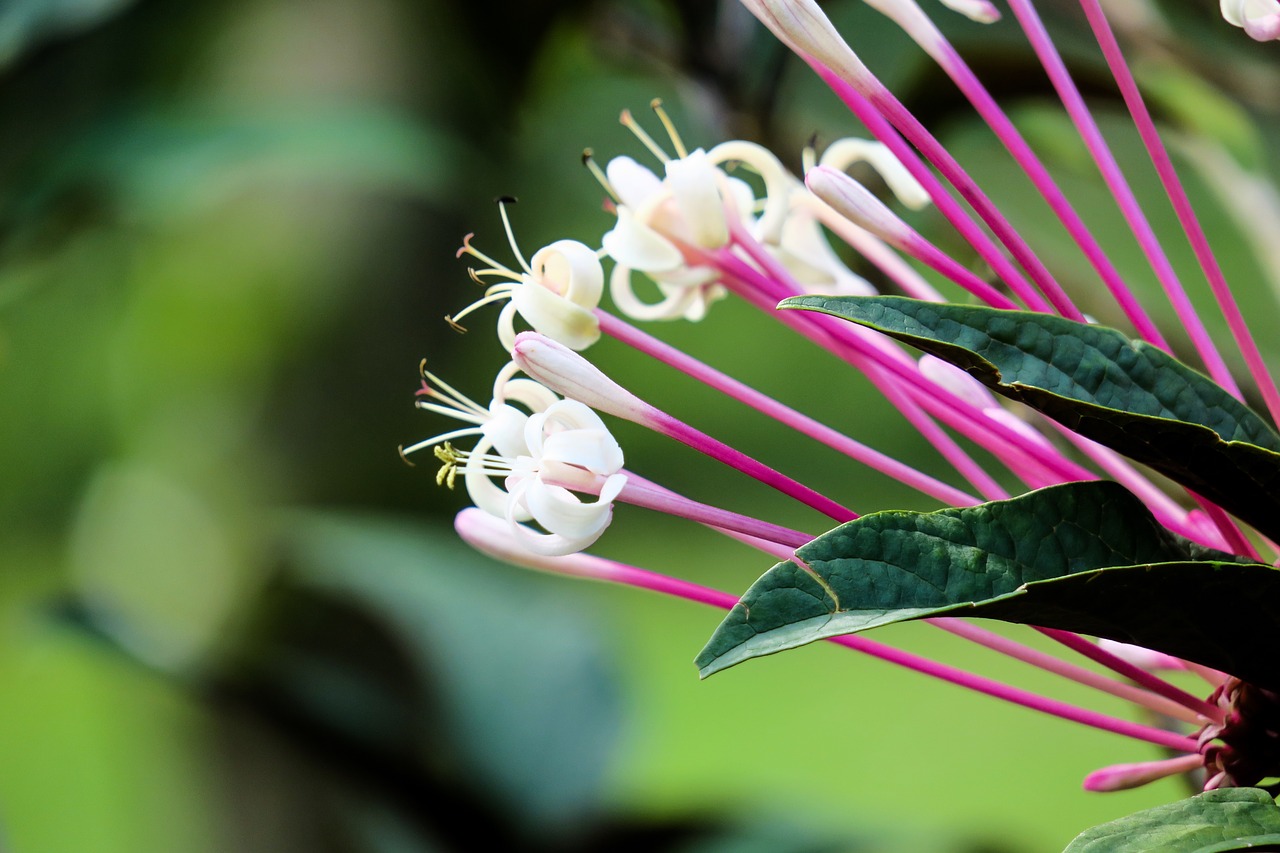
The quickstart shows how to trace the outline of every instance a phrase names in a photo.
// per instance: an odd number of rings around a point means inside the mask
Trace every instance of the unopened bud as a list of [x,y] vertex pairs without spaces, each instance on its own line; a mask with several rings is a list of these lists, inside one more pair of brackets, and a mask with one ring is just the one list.
[[513,348],[513,360],[525,373],[545,386],[569,399],[576,400],[598,411],[607,413],[647,426],[653,426],[656,410],[619,385],[579,354],[545,336],[532,332],[524,332],[516,336]]
[[847,82],[861,90],[874,81],[871,73],[844,40],[814,0],[743,0],[743,4],[777,37],[792,50],[820,62]]
[[1156,761],[1115,765],[1099,769],[1088,775],[1083,782],[1083,788],[1088,791],[1099,792],[1111,792],[1135,788],[1166,777],[1191,771],[1201,766],[1203,761],[1200,755],[1193,753],[1169,759]]
[[857,181],[842,172],[826,166],[819,166],[806,174],[806,185],[814,195],[842,216],[896,248],[903,248],[915,236],[915,232],[889,209],[884,203]]

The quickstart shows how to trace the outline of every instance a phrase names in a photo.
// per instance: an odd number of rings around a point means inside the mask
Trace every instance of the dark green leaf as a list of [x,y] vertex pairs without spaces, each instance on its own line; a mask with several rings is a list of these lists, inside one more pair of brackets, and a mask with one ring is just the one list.
[[882,332],[961,367],[996,392],[1034,408],[1079,433],[1150,466],[1271,535],[1280,534],[1280,436],[1264,420],[1214,383],[1150,344],[1131,341],[1120,332],[1045,314],[923,302],[899,297],[797,297],[783,301],[780,307],[812,309],[846,319]]
[[1280,571],[1199,546],[1163,529],[1140,501],[1115,482],[1095,481],[1050,487],[1010,500],[928,513],[882,512],[846,523],[796,550],[797,561],[780,563],[764,574],[731,610],[696,661],[704,676],[746,660],[823,639],[908,620],[945,615],[981,617],[1081,632],[1145,646],[1209,665],[1263,685],[1280,686],[1270,642],[1280,627]]
[[1070,843],[1063,853],[1216,853],[1244,850],[1275,849],[1280,842],[1280,812],[1270,795],[1259,788],[1213,790],[1185,800],[1156,807],[1087,830]]

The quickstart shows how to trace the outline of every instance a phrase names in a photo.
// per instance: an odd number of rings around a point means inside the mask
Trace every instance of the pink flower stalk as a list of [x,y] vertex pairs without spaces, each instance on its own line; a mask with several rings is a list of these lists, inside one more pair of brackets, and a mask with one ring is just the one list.
[[[468,423],[409,449],[480,435],[477,451],[435,451],[452,465],[441,478],[462,474],[480,509],[459,513],[457,532],[478,549],[521,566],[635,586],[728,609],[737,599],[691,583],[571,550],[566,543],[594,543],[612,520],[612,502],[649,508],[710,526],[822,579],[793,554],[823,530],[795,530],[676,494],[628,469],[601,419],[577,411],[563,429],[544,413],[569,403],[645,426],[735,469],[840,523],[859,518],[852,509],[702,432],[623,387],[582,354],[599,336],[612,337],[792,430],[952,507],[1006,498],[1012,479],[1032,489],[1109,476],[1131,490],[1166,528],[1203,545],[1262,561],[1275,558],[1271,546],[1243,529],[1222,508],[1193,493],[1177,496],[1117,453],[1067,429],[1010,409],[962,371],[917,358],[876,333],[817,312],[776,310],[788,296],[870,292],[827,242],[824,225],[915,298],[942,301],[922,265],[990,307],[1050,313],[1083,323],[1085,317],[1035,250],[937,138],[882,84],[828,21],[816,0],[742,0],[753,13],[823,79],[876,139],[807,154],[804,179],[790,174],[777,157],[754,143],[736,141],[689,150],[657,103],[672,153],[648,136],[628,112],[622,118],[660,163],[656,170],[624,157],[592,168],[611,198],[616,218],[598,251],[576,241],[557,240],[524,262],[503,209],[503,221],[518,264],[509,268],[466,244],[463,251],[487,265],[474,278],[500,280],[462,314],[505,300],[498,336],[513,360],[495,385],[494,403],[483,408],[434,378],[421,407]],[[1167,730],[1136,724],[1070,706],[850,635],[830,641],[1019,705],[1172,749],[1174,758],[1106,767],[1085,778],[1088,791],[1116,791],[1205,766],[1211,773],[1206,787],[1232,784],[1257,769],[1255,744],[1268,735],[1274,696],[1207,667],[1058,630],[1036,630],[1108,671],[1105,675],[947,615],[927,621],[964,639],[1125,700],[1175,721]],[[637,320],[702,320],[727,294],[742,299],[863,374],[970,487],[955,486],[837,431],[642,331],[601,306],[606,283],[617,311]],[[905,30],[958,87],[1060,221],[1139,338],[1165,351],[1171,347],[1090,229],[995,100],[914,0],[867,0]],[[1030,1],[1010,0],[1014,12],[1206,370],[1228,393],[1242,395]],[[1250,374],[1275,419],[1280,416],[1280,398],[1097,1],[1079,0]],[[847,152],[857,151],[880,170],[900,202],[913,209],[926,199],[996,276],[993,284],[922,236],[883,200],[845,174]],[[1270,11],[1223,0],[1224,15],[1255,38],[1271,35]],[[1171,667],[1198,672],[1215,688],[1209,700],[1193,695],[1156,674]],[[986,0],[948,0],[947,4],[982,22],[999,16]],[[727,167],[731,162],[760,177],[764,195]],[[636,275],[657,289],[658,301],[645,301],[633,286]],[[541,551],[527,547],[531,536],[555,535]],[[965,441],[986,450],[985,462],[966,449]],[[534,331],[514,332],[519,318]]]

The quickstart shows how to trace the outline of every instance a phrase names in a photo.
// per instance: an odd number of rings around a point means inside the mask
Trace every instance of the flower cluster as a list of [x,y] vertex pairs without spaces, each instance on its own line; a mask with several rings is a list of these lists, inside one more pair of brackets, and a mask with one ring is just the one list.
[[[1035,358],[1059,370],[1055,352],[1040,356],[1033,332],[1092,341],[1094,327],[1024,238],[941,144],[874,76],[811,0],[744,0],[745,5],[832,88],[875,139],[845,139],[803,154],[803,177],[758,144],[739,140],[690,151],[656,102],[668,143],[660,145],[626,112],[622,119],[657,161],[654,169],[626,156],[590,166],[615,218],[597,247],[563,238],[524,259],[503,204],[500,209],[515,265],[499,263],[466,240],[459,253],[479,262],[471,277],[488,286],[481,298],[447,319],[453,325],[490,303],[505,302],[497,318],[498,339],[512,360],[498,375],[488,407],[473,401],[424,369],[418,407],[468,424],[407,447],[406,454],[432,447],[442,466],[437,481],[452,486],[460,474],[476,508],[458,516],[458,532],[479,549],[541,569],[626,583],[728,608],[733,596],[582,553],[610,526],[614,503],[632,503],[707,525],[766,553],[840,617],[851,611],[844,588],[814,557],[835,547],[820,534],[829,526],[872,522],[840,502],[698,430],[618,385],[583,355],[602,335],[614,338],[854,461],[893,477],[950,509],[946,519],[994,531],[997,518],[1047,494],[1070,512],[1091,510],[1073,484],[1112,479],[1128,492],[1089,491],[1133,527],[1152,519],[1151,554],[1130,562],[1259,566],[1275,558],[1270,543],[1234,519],[1207,485],[1175,494],[1124,455],[1189,484],[1094,423],[1143,416],[1206,430],[1164,399],[1146,406],[1092,390],[1088,399],[1040,379],[1002,382],[1002,373]],[[1163,727],[1133,723],[1040,697],[836,630],[817,636],[1002,699],[1174,750],[1173,759],[1103,768],[1085,781],[1091,790],[1114,790],[1205,767],[1205,788],[1254,784],[1280,769],[1271,741],[1280,692],[1250,684],[1211,665],[1042,625],[1037,630],[1112,672],[1109,676],[1032,649],[930,605],[899,619],[924,617],[941,629],[1126,699],[1174,722]],[[1010,3],[1215,386],[1169,365],[1169,344],[1049,172],[968,66],[913,0],[867,0],[902,26],[956,84],[1061,220],[1141,343],[1132,345],[1097,329],[1099,353],[1112,346],[1121,387],[1146,394],[1133,363],[1158,373],[1156,384],[1181,382],[1230,414],[1245,440],[1266,451],[1270,427],[1238,403],[1242,389],[1206,330],[1029,0]],[[747,301],[864,374],[953,468],[964,485],[944,482],[771,398],[639,329],[631,321],[699,321],[729,296]],[[694,448],[826,516],[815,531],[798,531],[693,500],[623,468],[625,456],[600,414],[632,421]],[[1280,414],[1280,397],[1229,289],[1097,1],[1081,2],[1257,388],[1274,419]],[[987,279],[924,237],[897,210],[918,211],[931,204],[995,275]],[[1257,39],[1277,37],[1280,17],[1268,2],[1222,2],[1223,15]],[[1210,701],[1188,694],[1158,675],[1167,667],[1189,670],[1209,683]],[[705,673],[758,653],[730,637],[706,658]],[[910,308],[883,296],[840,258],[851,251],[874,270],[882,288],[911,297]],[[945,4],[983,23],[1000,17],[984,0],[951,0]],[[856,162],[879,173],[878,192],[850,176]],[[992,391],[1042,410],[1051,420],[1013,408]],[[983,448],[1002,471],[970,454],[960,437]],[[920,358],[867,326],[927,350]],[[1012,477],[1034,494],[1013,499],[1005,487]],[[943,306],[942,292],[963,295],[969,306]],[[1090,571],[1130,565],[1109,555]],[[966,344],[971,326],[995,344]],[[789,634],[768,652],[808,641]],[[725,626],[759,617],[734,610]],[[467,436],[476,438],[470,451],[453,446]]]

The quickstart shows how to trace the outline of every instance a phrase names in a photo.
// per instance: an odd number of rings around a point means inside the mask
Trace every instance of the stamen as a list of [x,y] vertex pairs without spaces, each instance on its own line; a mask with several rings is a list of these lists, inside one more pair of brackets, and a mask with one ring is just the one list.
[[511,269],[504,264],[498,262],[474,247],[471,242],[475,235],[473,231],[464,237],[463,245],[456,253],[456,258],[461,258],[463,254],[468,254],[487,264],[491,269],[506,273],[513,279],[519,279],[520,274]]
[[651,101],[650,106],[663,125],[674,148],[678,158],[683,159],[689,155],[672,121],[663,107],[661,98],[656,98]]
[[467,315],[484,306],[489,304],[511,298],[514,288],[509,285],[495,285],[487,292],[485,296],[469,305],[456,315],[445,315],[445,321],[457,331],[464,333],[468,330],[457,322]]
[[415,406],[420,409],[440,414],[477,425],[481,425],[489,420],[488,416],[483,417],[464,412],[454,408],[420,401],[416,401]]
[[809,138],[802,151],[802,174],[806,174],[817,165],[817,147],[818,135],[815,131]]
[[586,147],[582,154],[582,163],[602,187],[616,205],[620,200],[604,172],[599,166],[594,158],[592,149]]
[[527,274],[532,275],[532,270],[521,253],[517,245],[506,207],[509,204],[517,203],[517,198],[509,196],[504,196],[496,200],[499,207],[500,214],[509,243],[511,249],[514,255],[519,262],[521,267]]
[[436,477],[437,485],[445,485],[452,490],[458,473],[478,473],[491,477],[507,477],[516,470],[516,462],[494,454],[479,454],[454,448],[448,440],[433,447],[433,453],[443,464]]
[[637,123],[629,110],[623,110],[620,116],[620,123],[634,134],[640,142],[658,159],[665,163],[672,159]]
[[426,358],[420,364],[420,373],[423,379],[433,383],[440,391],[424,386],[425,392],[430,396],[456,404],[458,408],[483,416],[487,416],[488,410],[426,369]]
[[458,458],[451,445],[447,441],[444,445],[434,447],[434,454],[443,464],[436,476],[436,483],[438,487],[446,483],[450,491],[454,488],[458,466]]
[[403,462],[410,467],[416,467],[415,463],[410,460],[406,454],[403,444],[397,446],[398,453]]
[[401,455],[406,456],[428,447],[457,438],[473,435],[483,435],[483,430],[478,427],[468,427],[436,435],[405,448],[401,448]]

